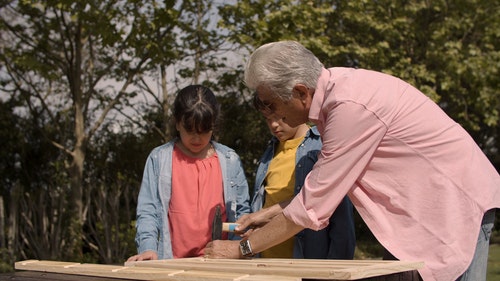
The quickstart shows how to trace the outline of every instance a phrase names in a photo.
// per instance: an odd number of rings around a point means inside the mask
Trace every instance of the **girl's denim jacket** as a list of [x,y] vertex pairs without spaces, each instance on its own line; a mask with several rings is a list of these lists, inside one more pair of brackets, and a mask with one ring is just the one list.
[[[147,159],[143,176],[141,187],[138,198],[136,230],[135,242],[139,253],[149,250],[156,251],[159,259],[169,259],[173,257],[168,217],[168,211],[171,195],[172,155],[174,144],[176,140],[173,140],[152,150]],[[222,172],[224,196],[226,210],[227,220],[231,222],[235,221],[242,215],[250,212],[250,200],[249,196],[248,185],[241,160],[234,150],[222,144],[212,141],[212,144],[217,152]],[[238,236],[230,234],[228,239],[239,239]]]
[[[295,236],[295,240],[293,254],[294,258],[347,259],[352,259],[354,255],[355,245],[355,237],[353,207],[349,199],[346,196],[331,217],[329,225],[325,228],[319,231],[315,231],[308,229],[303,230]],[[316,127],[312,127],[306,134],[305,138],[298,148],[296,154],[295,181],[295,195],[299,192],[304,183],[306,177],[316,162],[322,145],[320,135]],[[265,180],[269,165],[275,153],[275,149],[280,140],[273,136],[259,162],[256,173],[256,179],[254,187],[254,194],[252,202],[252,213],[260,210],[264,204],[265,198]]]

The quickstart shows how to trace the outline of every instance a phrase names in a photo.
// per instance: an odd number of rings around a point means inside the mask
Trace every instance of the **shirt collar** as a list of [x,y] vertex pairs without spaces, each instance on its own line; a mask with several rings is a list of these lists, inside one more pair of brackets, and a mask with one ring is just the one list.
[[331,83],[331,74],[329,70],[323,67],[315,89],[314,94],[308,116],[311,121],[315,123],[319,121],[321,109],[326,93],[333,88],[333,83]]

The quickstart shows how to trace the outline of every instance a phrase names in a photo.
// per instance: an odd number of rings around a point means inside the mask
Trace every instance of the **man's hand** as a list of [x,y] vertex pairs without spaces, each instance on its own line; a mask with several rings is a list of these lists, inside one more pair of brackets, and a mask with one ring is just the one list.
[[235,230],[236,233],[244,233],[240,236],[244,237],[248,237],[252,230],[259,228],[268,223],[271,219],[277,215],[282,213],[283,209],[291,201],[285,201],[280,203],[253,213],[244,215],[237,220],[236,222],[238,225]]
[[242,258],[239,247],[239,241],[235,240],[216,240],[208,243],[204,250],[204,257],[209,258],[218,258],[235,259]]
[[153,260],[157,260],[158,258],[158,256],[156,252],[154,251],[146,251],[142,253],[137,255],[131,256],[127,261],[127,262],[134,261]]

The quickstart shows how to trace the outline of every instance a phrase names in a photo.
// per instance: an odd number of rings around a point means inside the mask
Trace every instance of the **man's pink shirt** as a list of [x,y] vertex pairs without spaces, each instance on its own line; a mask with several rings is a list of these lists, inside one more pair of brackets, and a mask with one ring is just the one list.
[[307,178],[301,191],[284,211],[285,216],[305,228],[320,229],[326,226],[329,218],[346,193],[366,223],[380,243],[396,257],[401,260],[425,262],[425,267],[419,271],[424,280],[454,280],[466,270],[472,260],[483,215],[489,209],[500,207],[500,176],[474,141],[462,127],[451,119],[429,98],[407,83],[397,78],[377,72],[359,69],[343,68],[322,69],[308,117],[317,125],[322,137],[323,145],[318,161]]

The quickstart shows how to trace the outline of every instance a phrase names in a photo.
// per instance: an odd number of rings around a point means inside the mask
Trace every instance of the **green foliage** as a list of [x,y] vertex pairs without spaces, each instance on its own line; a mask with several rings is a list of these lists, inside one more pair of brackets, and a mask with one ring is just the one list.
[[227,92],[224,96],[219,98],[224,115],[223,131],[219,140],[222,143],[236,150],[242,160],[250,190],[250,194],[253,194],[253,186],[257,164],[271,136],[262,116],[258,111],[254,109],[251,101],[245,101],[241,102],[240,92]]
[[88,158],[86,170],[86,189],[88,193],[89,203],[88,218],[85,225],[84,232],[87,249],[86,259],[108,264],[118,264],[123,263],[124,259],[136,252],[134,240],[135,236],[135,229],[131,222],[135,220],[135,209],[144,166],[147,157],[152,148],[162,143],[156,138],[152,138],[152,134],[134,131],[131,124],[124,122],[120,130],[106,129],[99,136],[88,152]]
[[9,253],[8,249],[4,248],[0,248],[0,273],[14,272],[14,268],[13,266],[14,262],[10,254]]
[[288,39],[297,40],[313,51],[322,60],[326,67],[341,66],[366,68],[380,71],[400,77],[420,89],[443,108],[448,114],[468,131],[496,165],[500,164],[497,151],[498,139],[500,96],[498,89],[500,82],[499,68],[500,54],[500,8],[498,1],[486,0],[464,1],[423,1],[419,0],[403,1],[334,1],[274,1],[242,0],[233,5],[227,4],[220,9],[221,19],[220,26],[229,30],[231,41],[250,51],[266,42]]
[[18,165],[19,163],[19,154],[12,153],[12,151],[20,151],[20,144],[22,139],[21,128],[16,124],[19,123],[17,116],[12,112],[16,106],[16,102],[10,101],[12,102],[0,102],[0,146],[7,149],[0,149],[0,184],[2,188],[0,191],[0,196],[5,194],[5,192],[11,188],[19,177],[20,173]]
[[500,279],[500,245],[498,244],[492,244],[489,249],[488,268],[487,276],[486,280],[498,280],[499,277]]
[[434,100],[454,119],[467,129],[481,146],[486,147],[484,140],[495,135],[486,136],[479,131],[492,133],[492,129],[498,125],[498,110],[500,103],[498,88],[500,80],[498,73],[500,27],[499,22],[500,11],[498,3],[491,1],[398,1],[333,1],[336,8],[329,22],[329,34],[331,45],[335,47],[333,54],[326,54],[325,60],[327,65],[343,65],[366,68],[382,71],[400,77],[414,85]]
[[332,6],[322,1],[294,1],[290,0],[278,1],[252,0],[242,0],[234,4],[226,4],[221,6],[219,12],[222,19],[219,24],[220,27],[229,30],[229,38],[243,48],[251,50],[265,43],[281,40],[296,40],[301,42],[313,50],[327,48],[328,38],[324,35],[328,27],[326,23],[333,10]]
[[201,79],[210,80],[205,78],[209,73],[215,72],[220,68],[225,67],[224,58],[217,54],[223,51],[225,40],[224,36],[216,29],[212,28],[214,10],[212,1],[182,1],[180,8],[182,12],[179,21],[179,27],[182,31],[179,35],[180,46],[183,51],[182,64],[178,72],[179,76],[195,84],[202,83]]

